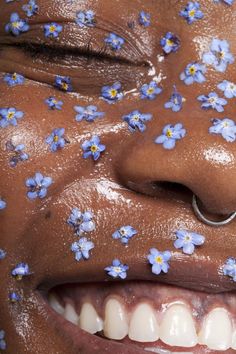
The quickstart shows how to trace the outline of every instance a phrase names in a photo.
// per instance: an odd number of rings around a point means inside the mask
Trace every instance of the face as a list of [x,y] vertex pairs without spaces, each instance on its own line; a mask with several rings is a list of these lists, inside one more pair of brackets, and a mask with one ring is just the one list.
[[[116,353],[145,353],[149,351],[162,354],[175,352],[202,353],[234,353],[236,349],[235,283],[236,279],[236,219],[224,226],[217,224],[236,211],[236,124],[235,115],[236,77],[235,61],[236,51],[235,35],[236,7],[233,0],[191,2],[164,0],[115,0],[77,1],[55,0],[1,1],[0,24],[0,155],[1,289],[0,348],[11,354]],[[193,195],[203,218],[197,216],[192,205]],[[219,226],[207,225],[207,219]]]

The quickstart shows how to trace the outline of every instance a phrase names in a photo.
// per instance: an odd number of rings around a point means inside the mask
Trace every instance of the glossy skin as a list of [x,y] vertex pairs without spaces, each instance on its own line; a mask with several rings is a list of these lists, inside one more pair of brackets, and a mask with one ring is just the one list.
[[[225,73],[218,73],[209,68],[206,83],[188,87],[179,80],[179,75],[190,61],[199,60],[213,37],[227,39],[230,43],[232,53],[236,56],[236,46],[234,31],[236,16],[236,6],[229,7],[209,1],[201,1],[204,19],[190,26],[178,16],[179,11],[186,5],[186,1],[155,0],[141,1],[116,0],[112,6],[110,0],[92,1],[38,0],[39,14],[30,19],[31,31],[18,37],[9,36],[4,31],[4,25],[8,22],[11,12],[18,11],[22,18],[21,1],[8,4],[0,0],[0,73],[15,72],[21,73],[28,78],[26,85],[10,88],[0,80],[0,107],[14,106],[26,114],[16,127],[8,127],[0,130],[1,149],[0,154],[0,194],[7,202],[7,208],[1,212],[1,247],[7,251],[7,257],[1,263],[1,278],[0,301],[1,306],[0,327],[6,331],[7,353],[52,353],[78,353],[103,352],[98,346],[94,352],[81,342],[75,349],[68,336],[59,336],[57,327],[47,314],[47,308],[36,290],[39,285],[46,290],[54,285],[66,282],[101,281],[108,280],[103,269],[117,257],[129,265],[128,279],[144,279],[185,286],[192,289],[212,292],[235,291],[235,284],[222,274],[222,266],[229,256],[236,256],[236,221],[223,228],[211,228],[197,220],[191,207],[192,192],[152,189],[153,183],[163,181],[181,183],[198,196],[211,217],[218,219],[217,213],[227,215],[236,209],[236,144],[226,142],[221,136],[208,134],[211,118],[235,118],[235,105],[230,99],[224,113],[202,110],[196,96],[214,91],[218,83],[224,79],[236,82],[235,64],[230,66]],[[113,60],[95,59],[89,60],[77,54],[65,57],[34,59],[17,44],[27,41],[54,43],[71,47],[86,46],[91,37],[90,49],[98,52],[104,47],[103,39],[110,32],[114,32],[125,38],[127,45],[116,54],[108,50],[107,55],[122,58]],[[82,210],[92,210],[95,216],[96,230],[90,237],[95,245],[90,261],[77,263],[70,250],[70,245],[76,239],[66,222],[71,210],[75,205]],[[119,80],[125,91],[138,90],[143,84],[151,81],[152,76],[160,74],[162,79],[160,85],[164,92],[153,101],[142,100],[135,94],[129,93],[118,103],[111,106],[99,98],[101,87]],[[173,248],[176,228],[190,229],[206,236],[206,244],[190,257]],[[46,199],[31,201],[26,196],[25,180],[38,171],[53,178],[54,183],[49,189]],[[170,272],[158,278],[151,274],[146,258],[151,247],[173,251]],[[175,149],[168,151],[153,143],[166,124],[182,122],[187,131],[186,137],[177,143]],[[130,133],[121,117],[135,109],[153,114],[153,120],[147,123],[146,133]],[[82,158],[81,143],[96,133],[106,146],[106,151],[96,163]],[[172,53],[163,62],[158,62],[157,55],[163,54],[158,39],[169,30],[181,37],[181,48],[176,54]],[[107,114],[93,123],[75,121],[74,105],[87,105],[92,103]],[[30,157],[28,161],[19,163],[14,169],[9,166],[9,154],[5,150],[5,143],[10,139],[16,144],[24,143]],[[45,139],[53,129],[63,127],[70,142],[62,151],[51,153]],[[98,25],[92,29],[81,29],[73,23],[76,10],[86,10],[92,8],[97,15]],[[110,237],[117,227],[130,224],[139,232],[132,241],[127,248]],[[173,83],[186,99],[183,109],[177,114],[163,107],[171,95]],[[56,74],[70,76],[77,92],[69,94],[61,92],[51,86]],[[53,20],[64,24],[64,30],[57,41],[52,41],[44,37],[42,25]],[[18,282],[10,276],[10,271],[19,262],[28,262],[33,273],[28,279]],[[65,102],[61,111],[50,111],[43,101],[50,96],[55,96]],[[145,28],[137,24],[137,16],[142,9],[152,15],[152,26]],[[11,290],[18,290],[24,297],[23,303],[13,306],[6,300]],[[136,22],[135,28],[130,28],[127,23]],[[113,353],[120,353],[119,349],[113,349]]]

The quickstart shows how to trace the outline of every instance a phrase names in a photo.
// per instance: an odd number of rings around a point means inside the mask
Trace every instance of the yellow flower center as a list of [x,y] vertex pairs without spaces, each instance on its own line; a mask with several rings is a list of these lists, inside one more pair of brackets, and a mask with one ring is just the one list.
[[51,25],[49,28],[49,30],[51,33],[55,32],[56,28],[55,25]]
[[117,273],[121,272],[121,268],[119,267],[114,267],[113,270]]
[[110,94],[112,98],[116,97],[117,93],[117,90],[115,89],[111,89],[110,92]]
[[155,259],[156,263],[161,264],[163,263],[163,258],[161,256],[157,256]]
[[91,149],[91,153],[92,151],[93,153],[97,151],[98,149],[99,148],[95,145],[92,145],[90,149]]
[[54,142],[58,142],[59,138],[57,135],[55,136],[54,136],[53,140]]
[[185,237],[185,241],[187,241],[187,242],[191,240],[191,239],[190,235],[186,235]]
[[191,66],[189,69],[189,73],[192,75],[194,75],[196,72],[196,70],[194,66]]
[[229,126],[228,122],[225,122],[223,123],[224,127],[228,127]]
[[17,74],[15,72],[12,76],[12,79],[15,81],[17,78]]
[[173,44],[174,44],[172,40],[168,39],[167,40],[167,45],[169,46],[173,46]]
[[168,129],[166,133],[166,136],[170,138],[171,138],[173,134],[171,130],[172,129]]
[[67,91],[68,89],[68,84],[66,83],[62,83],[61,86],[63,90]]
[[134,115],[133,118],[134,119],[132,120],[139,121],[139,116],[138,115]]
[[16,22],[12,22],[12,27],[17,28],[18,28],[20,24],[19,21],[14,21]]
[[190,17],[194,17],[195,13],[195,9],[191,9],[193,10],[189,11],[189,15]]
[[226,52],[222,51],[219,53],[219,56],[222,60],[225,56],[225,53]]
[[7,119],[9,120],[13,119],[14,115],[14,112],[9,112],[7,115]]
[[149,87],[151,88],[148,88],[147,92],[148,94],[152,94],[154,92],[154,88],[153,87]]

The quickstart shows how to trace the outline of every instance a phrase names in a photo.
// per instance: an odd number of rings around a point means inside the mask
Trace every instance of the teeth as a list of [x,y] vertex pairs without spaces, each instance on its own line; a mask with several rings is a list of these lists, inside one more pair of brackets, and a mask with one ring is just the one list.
[[126,315],[126,313],[122,305],[118,300],[114,299],[109,299],[107,303],[106,304],[105,311],[104,332],[105,336],[111,339],[120,340],[124,338],[128,333],[128,325]]
[[173,305],[169,307],[164,315],[160,328],[160,337],[162,341],[166,344],[173,346],[192,347],[196,346],[197,342],[197,337],[194,322],[190,312],[185,305],[181,305]]
[[71,304],[67,303],[65,309],[64,318],[71,322],[72,323],[76,325],[78,325],[79,319],[79,317],[75,311],[74,307]]
[[154,342],[158,340],[159,338],[159,328],[154,311],[150,305],[143,303],[139,305],[138,305],[132,315],[129,328],[129,338],[135,341],[142,342]]
[[207,317],[204,322],[203,326],[199,335],[199,343],[207,345],[209,349],[216,350],[226,350],[230,348],[232,340],[232,327],[230,319],[227,311],[223,308],[217,308],[212,310]]
[[103,322],[99,316],[98,315],[95,309],[92,304],[88,303],[84,303],[81,310],[79,322],[80,328],[91,334],[94,334],[98,332],[103,330]]
[[235,330],[232,337],[232,347],[231,345],[232,349],[236,350],[236,330]]
[[49,303],[50,305],[58,314],[63,315],[65,311],[64,307],[60,304],[56,296],[54,295],[56,294],[51,293],[49,296]]

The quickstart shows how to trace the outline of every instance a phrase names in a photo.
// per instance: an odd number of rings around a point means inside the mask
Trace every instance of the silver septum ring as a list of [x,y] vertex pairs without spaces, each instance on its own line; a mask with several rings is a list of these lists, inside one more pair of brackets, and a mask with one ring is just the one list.
[[192,205],[193,209],[195,214],[199,220],[210,226],[217,227],[223,226],[228,224],[233,221],[236,217],[236,211],[229,215],[226,220],[218,221],[218,222],[207,219],[202,213],[199,208],[197,202],[197,197],[194,195],[193,194]]

